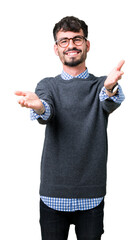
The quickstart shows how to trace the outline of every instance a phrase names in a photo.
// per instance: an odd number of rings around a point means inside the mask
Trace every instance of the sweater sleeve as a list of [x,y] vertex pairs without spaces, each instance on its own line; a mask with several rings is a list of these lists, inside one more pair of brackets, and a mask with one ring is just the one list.
[[125,97],[121,87],[118,83],[118,89],[117,94],[111,97],[110,97],[107,95],[105,89],[106,91],[105,87],[102,88],[100,94],[99,95],[100,101],[103,101],[109,98],[110,99],[114,101],[115,103],[119,103],[120,104],[124,101]]
[[37,120],[38,118],[42,118],[43,120],[47,120],[50,116],[50,108],[48,104],[43,100],[40,99],[44,106],[45,110],[45,112],[41,115],[37,114],[34,109],[30,109],[30,119],[33,120]]
[[103,86],[99,95],[99,98],[103,108],[107,113],[111,113],[119,107],[124,100],[125,98],[124,94],[120,85],[119,86],[118,91],[116,95],[112,97],[110,97],[106,94],[105,89],[105,87]]
[[50,88],[49,79],[44,79],[38,83],[36,88],[35,91],[35,92],[40,99],[45,102],[46,102],[49,107],[49,114],[47,118],[48,119],[46,119],[41,116],[37,118],[38,122],[41,124],[47,124],[54,116],[54,111],[55,113],[54,107],[54,103],[52,95]]

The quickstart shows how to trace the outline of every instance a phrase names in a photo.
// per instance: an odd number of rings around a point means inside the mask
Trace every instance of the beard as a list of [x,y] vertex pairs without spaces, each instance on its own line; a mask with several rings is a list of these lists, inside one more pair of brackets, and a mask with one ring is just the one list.
[[64,63],[64,65],[71,67],[73,67],[77,66],[82,63],[83,63],[85,59],[84,58],[82,55],[81,58],[77,60],[73,57],[73,58],[70,59],[70,61],[65,60]]
[[[61,54],[59,54],[59,56],[64,65],[71,67],[74,67],[79,65],[85,61],[87,56],[87,52],[86,50],[84,51],[74,48],[73,49],[69,49]],[[69,51],[70,52],[71,51],[76,51],[81,55],[74,57],[74,56],[72,57],[71,55],[70,59],[67,55]]]

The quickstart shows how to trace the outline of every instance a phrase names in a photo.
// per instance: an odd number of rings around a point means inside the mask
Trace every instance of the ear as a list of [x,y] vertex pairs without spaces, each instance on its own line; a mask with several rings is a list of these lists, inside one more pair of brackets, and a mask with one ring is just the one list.
[[87,40],[86,44],[87,48],[87,53],[90,49],[90,41]]
[[54,51],[57,56],[58,56],[58,48],[57,44],[54,44]]

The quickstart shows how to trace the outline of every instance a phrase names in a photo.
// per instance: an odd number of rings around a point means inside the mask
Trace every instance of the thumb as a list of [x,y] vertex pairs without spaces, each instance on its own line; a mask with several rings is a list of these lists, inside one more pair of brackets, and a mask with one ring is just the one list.
[[19,91],[15,91],[14,94],[18,96],[26,96],[27,92]]
[[121,60],[118,64],[116,68],[117,71],[120,71],[125,62],[125,60]]

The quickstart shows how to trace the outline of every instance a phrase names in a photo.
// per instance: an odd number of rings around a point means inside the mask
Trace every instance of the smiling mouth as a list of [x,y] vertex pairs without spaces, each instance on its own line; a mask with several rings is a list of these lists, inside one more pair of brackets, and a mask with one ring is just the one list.
[[64,52],[65,55],[70,56],[74,56],[78,55],[81,51],[82,50],[66,50],[68,51]]

